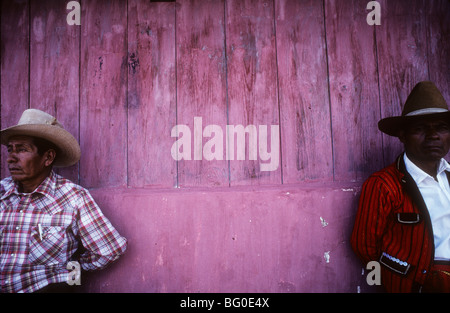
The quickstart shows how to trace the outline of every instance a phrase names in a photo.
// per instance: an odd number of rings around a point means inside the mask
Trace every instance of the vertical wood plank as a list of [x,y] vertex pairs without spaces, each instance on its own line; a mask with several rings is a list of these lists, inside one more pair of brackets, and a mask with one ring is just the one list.
[[437,1],[428,2],[425,8],[428,18],[427,29],[428,55],[429,79],[434,82],[441,92],[449,105],[450,105],[450,25],[450,2],[445,0],[435,0]]
[[[427,56],[426,25],[427,18],[424,10],[430,2],[420,0],[412,1],[400,0],[398,1],[380,1],[382,12],[382,24],[378,26],[376,32],[377,42],[381,105],[381,118],[400,115],[408,95],[417,82],[428,79]],[[392,163],[403,150],[403,146],[397,138],[383,134],[384,154],[385,165]]]
[[340,0],[336,1],[325,1],[325,14],[329,71],[333,139],[334,169],[335,181],[346,180],[353,181],[362,180],[383,165],[381,136],[377,128],[377,122],[380,116],[376,59],[376,52],[374,26],[369,26],[366,21],[367,12],[365,9],[368,1],[360,0]]
[[[31,16],[30,65],[30,107],[42,110],[56,117],[60,122],[74,137],[78,139],[79,109],[79,60],[80,26],[68,26],[65,18],[67,14],[66,3],[56,0],[31,1]],[[60,174],[74,182],[78,182],[78,164],[68,168],[54,169]]]
[[[215,0],[188,0],[177,3],[177,118],[177,125],[186,125],[190,129],[191,143],[190,160],[178,160],[178,180],[179,186],[228,186],[228,163],[225,159],[225,126],[227,122],[226,99],[226,74],[224,42],[224,2]],[[216,159],[208,160],[203,152],[203,147],[211,140],[216,143],[215,148],[224,150]],[[221,128],[222,132],[211,132],[210,137],[203,138],[202,134],[207,126],[217,125],[217,129]],[[198,118],[197,123],[198,134],[196,134],[194,118]],[[188,133],[181,136],[189,136]]]
[[[427,6],[428,10],[426,10],[428,18],[427,29],[428,64],[429,72],[429,79],[434,82],[439,89],[446,100],[448,105],[450,106],[450,34],[450,2],[445,0],[431,1]],[[450,162],[450,154],[447,154],[446,160]]]
[[127,181],[126,173],[127,123],[127,101],[126,97],[127,79],[127,44],[126,40],[127,22],[127,2],[118,0],[111,1],[99,0],[83,2],[81,22],[82,31],[81,54],[80,136],[82,155],[80,163],[80,183],[86,187],[96,187],[125,185]]
[[[1,1],[1,104],[0,125],[2,129],[8,127],[15,125],[18,121],[23,111],[29,107],[29,5],[28,1]],[[1,150],[0,174],[1,178],[9,176],[6,160],[6,150],[3,146]]]
[[171,147],[174,140],[170,137],[171,129],[176,123],[176,116],[175,37],[175,3],[151,3],[141,0],[133,0],[129,2],[128,47],[128,150],[128,169],[129,185],[134,187],[153,186],[172,187],[176,184],[177,176],[176,162],[171,156]]
[[[259,125],[267,125],[267,138],[271,137],[271,125],[279,125],[279,118],[277,84],[276,49],[274,21],[274,1],[236,0],[226,1],[226,8],[227,20],[226,24],[227,44],[228,91],[229,105],[228,113],[230,125],[255,126],[259,136]],[[278,167],[273,171],[261,171],[261,156],[258,150],[257,160],[250,160],[251,145],[247,136],[245,160],[237,160],[236,149],[237,139],[234,140],[234,160],[230,161],[230,185],[266,184],[281,184],[281,157],[279,151],[275,152],[279,156]]]
[[281,119],[281,142],[283,162],[283,183],[317,180],[333,180],[333,167],[327,69],[323,7],[322,2],[313,0],[307,1],[281,0],[276,2],[276,24],[279,88],[280,113]]

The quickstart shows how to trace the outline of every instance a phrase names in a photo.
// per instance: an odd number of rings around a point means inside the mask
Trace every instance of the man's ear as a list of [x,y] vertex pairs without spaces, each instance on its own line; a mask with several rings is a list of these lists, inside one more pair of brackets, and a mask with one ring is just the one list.
[[50,149],[46,151],[44,156],[45,156],[44,166],[45,165],[47,167],[51,166],[53,164],[56,157],[56,151],[54,149]]

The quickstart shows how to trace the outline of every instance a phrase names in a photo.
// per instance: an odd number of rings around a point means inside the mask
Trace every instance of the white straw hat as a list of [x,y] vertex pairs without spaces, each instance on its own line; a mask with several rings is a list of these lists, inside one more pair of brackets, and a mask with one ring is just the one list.
[[58,122],[56,118],[45,112],[35,109],[26,109],[23,113],[17,125],[4,129],[0,131],[1,140],[1,144],[7,145],[9,140],[13,136],[30,136],[44,139],[56,145],[59,149],[53,166],[60,167],[66,167],[75,164],[80,158],[81,154],[80,147],[76,139]]

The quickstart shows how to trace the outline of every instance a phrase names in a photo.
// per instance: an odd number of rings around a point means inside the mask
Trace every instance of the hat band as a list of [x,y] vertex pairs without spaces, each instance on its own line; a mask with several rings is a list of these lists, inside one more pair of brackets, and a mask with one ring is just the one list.
[[412,116],[428,114],[439,113],[450,112],[446,109],[440,108],[425,108],[427,109],[422,109],[410,112],[404,116]]

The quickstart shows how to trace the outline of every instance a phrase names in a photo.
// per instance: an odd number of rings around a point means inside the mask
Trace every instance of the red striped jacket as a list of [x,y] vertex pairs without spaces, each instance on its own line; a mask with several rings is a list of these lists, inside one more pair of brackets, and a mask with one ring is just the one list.
[[381,278],[382,284],[388,292],[408,292],[417,291],[424,282],[434,259],[434,242],[431,222],[427,208],[418,188],[413,179],[407,172],[401,155],[395,162],[386,168],[371,175],[365,182],[363,186],[351,239],[352,248],[365,264],[371,261],[378,261],[382,264],[381,271]]

